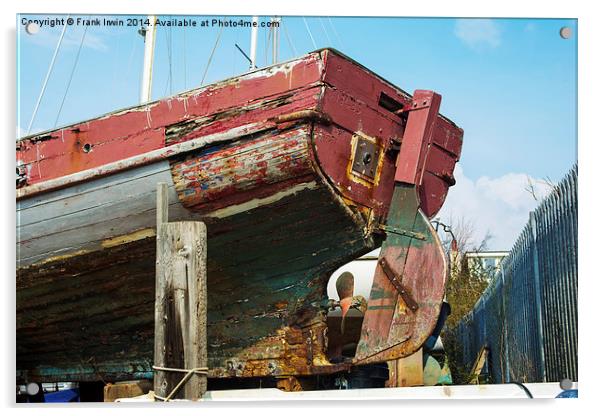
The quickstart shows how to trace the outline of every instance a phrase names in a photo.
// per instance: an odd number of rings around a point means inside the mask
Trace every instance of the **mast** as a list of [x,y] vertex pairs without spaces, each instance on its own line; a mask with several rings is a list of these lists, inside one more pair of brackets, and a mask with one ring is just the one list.
[[250,70],[254,70],[256,67],[256,55],[257,45],[258,23],[258,16],[253,16],[252,20],[253,24],[251,29],[251,33],[250,56]]
[[156,32],[156,15],[149,15],[148,18],[149,24],[144,32],[144,40],[145,44],[144,53],[144,60],[142,77],[140,95],[140,103],[145,103],[151,100],[152,78],[152,70]]
[[276,64],[278,61],[279,38],[279,32],[278,28],[280,20],[280,17],[275,16],[270,19],[271,23],[270,29],[272,33],[272,64]]

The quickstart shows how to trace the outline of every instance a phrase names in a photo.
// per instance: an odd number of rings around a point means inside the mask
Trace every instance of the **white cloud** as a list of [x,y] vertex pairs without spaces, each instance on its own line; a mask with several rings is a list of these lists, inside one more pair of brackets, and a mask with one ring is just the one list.
[[498,24],[491,19],[457,19],[454,30],[455,35],[471,48],[478,50],[485,48],[495,48],[501,44],[501,33]]
[[[488,232],[492,235],[487,248],[491,250],[510,250],[528,220],[530,211],[534,210],[542,199],[551,191],[551,187],[542,180],[535,179],[526,174],[510,173],[494,178],[486,176],[473,180],[465,176],[461,165],[457,165],[454,172],[456,183],[450,190],[442,210],[437,216],[444,223],[450,225],[463,223],[473,229],[472,244],[478,246]],[[334,272],[328,284],[328,296],[333,299],[338,299],[335,286],[337,277],[344,271],[353,272],[355,279],[355,294],[360,294],[367,298],[369,297],[376,262],[366,261],[355,261],[345,265]],[[375,250],[369,255],[378,256],[380,250]],[[473,248],[469,242],[467,249]]]
[[543,180],[533,178],[526,174],[511,173],[495,178],[485,176],[473,180],[464,175],[461,165],[457,165],[454,174],[457,182],[455,186],[451,188],[442,210],[437,216],[444,222],[457,222],[462,219],[472,224],[474,231],[473,243],[479,244],[489,231],[492,237],[487,246],[491,250],[509,250],[528,221],[530,211],[534,210],[542,199],[551,191],[551,187]]

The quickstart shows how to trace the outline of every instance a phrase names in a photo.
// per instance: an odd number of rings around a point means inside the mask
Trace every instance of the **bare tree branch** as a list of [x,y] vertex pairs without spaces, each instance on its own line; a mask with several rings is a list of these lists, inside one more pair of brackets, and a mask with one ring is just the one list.
[[530,176],[527,175],[527,184],[525,188],[525,189],[534,199],[534,200],[538,202],[538,199],[536,191],[535,186]]

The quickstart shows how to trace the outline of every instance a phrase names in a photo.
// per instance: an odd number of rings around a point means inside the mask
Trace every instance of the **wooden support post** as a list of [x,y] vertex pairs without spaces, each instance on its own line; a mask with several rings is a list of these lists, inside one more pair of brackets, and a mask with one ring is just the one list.
[[[155,318],[155,367],[171,369],[187,370],[207,367],[207,344],[206,335],[207,305],[206,268],[207,245],[206,228],[202,222],[167,222],[168,214],[167,207],[168,201],[166,184],[159,184],[157,191],[157,250],[156,273]],[[155,395],[166,398],[186,375],[186,371],[178,371],[155,369],[154,386]],[[194,373],[172,398],[199,399],[207,390],[207,375]]]
[[[159,226],[168,222],[168,188],[166,183],[159,183],[157,186],[157,206],[156,211],[157,233],[157,237],[159,233]],[[159,241],[157,238],[157,250],[159,247]]]
[[479,375],[481,374],[482,370],[486,363],[489,350],[484,344],[480,350],[478,355],[471,369],[469,379],[469,384],[479,384]]

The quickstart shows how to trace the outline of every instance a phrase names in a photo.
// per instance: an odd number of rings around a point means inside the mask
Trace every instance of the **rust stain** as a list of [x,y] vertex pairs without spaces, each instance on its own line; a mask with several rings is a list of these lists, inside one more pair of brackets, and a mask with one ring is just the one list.
[[275,305],[276,308],[278,309],[282,309],[286,308],[289,303],[289,302],[285,300],[286,301],[277,302]]
[[288,392],[297,391],[302,391],[303,389],[301,384],[297,378],[295,377],[283,377],[285,378],[280,378],[277,382],[277,388],[284,391]]
[[312,375],[317,367],[323,367],[320,372],[327,373],[329,367],[335,372],[339,368],[331,365],[324,354],[326,338],[317,334],[323,334],[326,327],[326,323],[323,316],[317,316],[310,324],[304,327],[294,327],[288,326],[278,329],[275,335],[268,337],[241,351],[233,357],[227,358],[225,365],[210,370],[210,375],[216,377],[249,377],[268,376],[285,377],[297,375]]
[[[367,188],[372,189],[378,186],[380,179],[381,172],[383,167],[384,154],[381,142],[377,138],[369,136],[360,131],[356,131],[351,138],[351,151],[348,163],[347,162],[346,173],[350,181],[363,185]],[[365,178],[360,174],[353,171],[353,166],[354,158],[360,138],[369,141],[378,147],[378,158],[376,171],[373,179]]]

